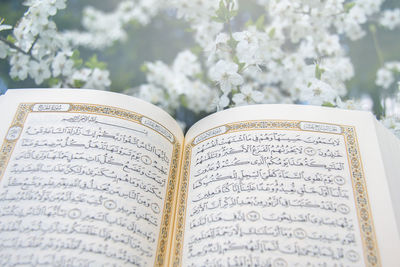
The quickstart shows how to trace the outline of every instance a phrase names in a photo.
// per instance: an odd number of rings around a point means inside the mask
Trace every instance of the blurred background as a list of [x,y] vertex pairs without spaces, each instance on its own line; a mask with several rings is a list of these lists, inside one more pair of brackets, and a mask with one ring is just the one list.
[[[88,59],[96,54],[99,60],[106,62],[112,83],[110,89],[111,91],[120,92],[126,89],[138,86],[146,82],[146,75],[142,70],[143,62],[161,60],[168,64],[172,62],[178,52],[187,49],[197,49],[196,45],[188,29],[189,27],[183,19],[176,19],[175,10],[163,10],[148,25],[142,26],[134,21],[126,26],[128,37],[125,41],[116,43],[109,48],[97,51],[81,48],[80,52],[83,59]],[[383,115],[381,102],[382,93],[375,84],[376,72],[380,68],[380,63],[372,34],[369,30],[365,37],[355,42],[344,42],[350,44],[346,48],[353,63],[356,75],[347,85],[349,98],[363,99],[370,102],[374,112],[378,118]],[[83,8],[90,5],[109,13],[115,8],[119,1],[115,0],[102,1],[90,0],[68,0],[66,9],[59,11],[54,18],[60,31],[71,29],[82,29],[81,21]],[[389,31],[378,27],[376,35],[384,61],[400,60],[400,30]],[[5,19],[4,23],[14,25],[27,9],[22,0],[1,0],[0,5],[0,16]],[[3,93],[7,88],[26,88],[37,87],[33,80],[29,78],[23,81],[12,80],[9,75],[9,65],[7,60],[0,60],[0,87]],[[240,1],[241,12],[235,19],[233,23],[234,31],[239,31],[249,19],[256,20],[259,16],[261,11],[250,1]],[[382,9],[400,7],[400,0],[386,0]],[[0,33],[6,35],[5,31]]]

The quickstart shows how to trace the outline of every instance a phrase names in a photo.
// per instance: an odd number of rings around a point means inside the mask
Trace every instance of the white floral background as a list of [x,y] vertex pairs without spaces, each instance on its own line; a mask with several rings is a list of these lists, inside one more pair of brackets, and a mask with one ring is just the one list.
[[[105,1],[47,0],[28,0],[26,1],[6,1],[1,4],[0,46],[1,70],[0,76],[6,87],[48,87],[89,88],[118,91],[141,98],[160,106],[178,119],[183,126],[188,126],[202,116],[225,108],[256,103],[288,103],[318,105],[350,109],[372,110],[383,123],[400,137],[400,100],[399,91],[400,57],[399,38],[391,39],[387,36],[400,36],[400,0],[256,0],[252,1],[218,0],[131,0],[111,1],[105,6],[98,6]],[[354,62],[370,55],[370,60],[358,65],[370,65],[368,69],[356,67]],[[161,47],[171,47],[166,56],[154,50],[154,45]],[[123,63],[133,57],[132,67],[126,67]],[[365,92],[359,88],[367,83],[370,90]],[[125,47],[122,57],[118,50]],[[144,79],[137,75],[141,70]],[[125,70],[118,68],[118,64],[124,66]]]

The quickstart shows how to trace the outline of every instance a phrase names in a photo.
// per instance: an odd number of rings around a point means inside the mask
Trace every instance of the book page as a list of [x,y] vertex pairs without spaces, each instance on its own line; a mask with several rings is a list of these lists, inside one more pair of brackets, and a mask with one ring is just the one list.
[[[262,105],[244,107],[220,112],[204,119],[191,128],[186,136],[179,201],[173,256],[174,266],[391,266],[398,262],[399,239],[376,135],[364,130],[374,128],[371,114],[324,108],[283,105]],[[382,207],[389,209],[382,213]]]
[[385,172],[388,179],[388,183],[390,191],[390,194],[395,212],[397,227],[400,234],[400,195],[398,191],[397,191],[400,187],[400,181],[399,177],[400,171],[400,140],[395,136],[379,122],[375,121],[376,128],[379,139],[379,144],[381,151],[382,156],[385,167]]
[[55,266],[116,266],[129,265],[140,266],[165,265],[171,231],[178,171],[183,140],[182,133],[175,121],[164,112],[154,106],[133,98],[106,92],[83,90],[12,90],[0,98],[2,105],[0,109],[3,144],[0,157],[0,266],[40,265]]

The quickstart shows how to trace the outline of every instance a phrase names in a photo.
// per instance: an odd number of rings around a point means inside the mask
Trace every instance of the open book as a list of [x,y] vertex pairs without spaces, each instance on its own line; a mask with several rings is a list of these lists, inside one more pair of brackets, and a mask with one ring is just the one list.
[[371,113],[318,107],[286,105],[259,105],[242,107],[215,113],[201,120],[190,129],[185,137],[178,125],[166,112],[144,101],[115,93],[87,90],[36,89],[32,90],[10,90],[0,98],[0,135],[2,142],[0,157],[0,266],[154,266],[398,266],[400,259],[399,224],[400,204],[400,142],[377,122]]

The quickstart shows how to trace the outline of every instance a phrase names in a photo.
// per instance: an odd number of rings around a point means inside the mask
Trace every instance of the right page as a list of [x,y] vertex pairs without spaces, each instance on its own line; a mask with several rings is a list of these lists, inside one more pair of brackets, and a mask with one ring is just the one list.
[[394,266],[400,262],[399,254],[400,248],[399,236],[387,181],[387,177],[373,117],[370,113],[317,107],[285,105],[258,105],[237,108],[217,113],[205,118],[190,129],[186,137],[178,203],[172,258],[174,266]]
[[400,186],[400,140],[379,122],[375,119],[375,125],[382,157],[385,168],[385,172],[389,188],[390,194],[395,212],[397,227],[400,232],[400,195],[397,190],[399,190]]

